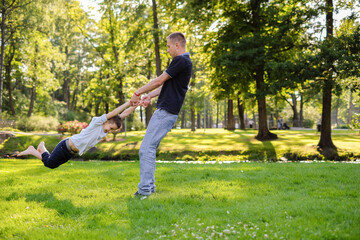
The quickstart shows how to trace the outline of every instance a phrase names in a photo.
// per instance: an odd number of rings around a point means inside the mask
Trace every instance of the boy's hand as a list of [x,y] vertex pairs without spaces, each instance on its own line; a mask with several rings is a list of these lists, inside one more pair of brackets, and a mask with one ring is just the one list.
[[141,96],[136,94],[135,91],[130,100],[130,104],[131,106],[135,106],[139,105],[139,101],[141,100]]
[[149,103],[150,105],[151,99],[148,95],[147,95],[143,97],[140,102],[140,105],[144,107],[144,108],[148,107]]

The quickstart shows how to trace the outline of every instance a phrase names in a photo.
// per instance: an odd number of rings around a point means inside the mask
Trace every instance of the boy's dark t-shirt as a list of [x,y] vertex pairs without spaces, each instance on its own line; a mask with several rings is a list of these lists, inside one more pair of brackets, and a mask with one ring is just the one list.
[[192,69],[192,63],[190,58],[189,53],[186,53],[175,57],[166,71],[165,71],[171,78],[164,83],[157,102],[157,108],[166,110],[170,113],[178,115],[184,101],[186,93],[188,89],[188,85],[191,77]]

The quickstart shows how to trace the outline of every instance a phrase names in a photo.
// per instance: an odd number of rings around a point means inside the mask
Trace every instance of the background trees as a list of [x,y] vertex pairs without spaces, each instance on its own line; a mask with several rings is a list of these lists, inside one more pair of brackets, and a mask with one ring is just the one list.
[[[269,140],[277,138],[270,130],[276,126],[276,119],[280,117],[292,127],[314,127],[319,122],[322,131],[319,143],[321,149],[330,148],[329,152],[336,152],[336,147],[331,144],[331,129],[334,125],[351,127],[352,117],[360,111],[359,93],[359,17],[357,13],[358,5],[356,1],[320,1],[287,0],[275,1],[251,0],[241,2],[232,0],[222,1],[167,0],[137,1],[99,0],[95,19],[82,9],[80,2],[75,0],[61,0],[57,1],[39,0],[34,1],[2,0],[2,55],[0,65],[0,110],[4,119],[12,119],[27,115],[54,116],[60,121],[77,119],[85,122],[93,115],[99,115],[129,99],[134,90],[166,69],[171,60],[166,51],[166,36],[175,31],[184,32],[187,38],[187,45],[194,63],[193,76],[187,97],[176,127],[196,129],[210,127],[222,127],[230,130],[249,127],[248,121],[254,118],[257,131],[256,139]],[[129,127],[144,128],[151,115],[152,109],[139,109]],[[331,25],[331,14],[340,9],[347,9],[352,12],[343,19],[338,19]]]

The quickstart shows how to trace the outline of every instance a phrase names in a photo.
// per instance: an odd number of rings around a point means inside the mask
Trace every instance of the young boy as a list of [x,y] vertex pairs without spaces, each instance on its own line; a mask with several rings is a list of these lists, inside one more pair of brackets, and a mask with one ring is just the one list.
[[[32,155],[36,157],[42,161],[46,167],[53,169],[65,163],[77,153],[81,155],[97,144],[100,140],[106,136],[109,131],[120,129],[122,126],[122,120],[133,112],[137,106],[129,107],[130,103],[128,102],[123,104],[111,112],[98,117],[93,117],[88,127],[84,129],[78,134],[72,136],[59,142],[51,154],[46,150],[44,142],[40,142],[36,150],[33,146],[29,146],[25,151],[19,153],[17,156]],[[125,112],[121,112],[126,108]]]

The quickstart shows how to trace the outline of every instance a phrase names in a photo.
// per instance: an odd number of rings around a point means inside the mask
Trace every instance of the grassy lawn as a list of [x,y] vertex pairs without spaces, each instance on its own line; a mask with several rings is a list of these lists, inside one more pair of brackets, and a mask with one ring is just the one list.
[[168,163],[158,163],[156,172],[157,182],[157,192],[147,199],[133,198],[139,178],[139,162],[107,162],[93,161],[87,162],[71,161],[54,170],[44,168],[39,160],[0,159],[0,239],[187,239],[331,239],[360,239],[360,165],[343,163],[247,163],[203,165]]
[[[272,131],[278,135],[278,140],[262,142],[254,138],[257,133],[255,130],[244,130],[229,131],[221,129],[207,129],[205,131],[201,129],[194,132],[187,130],[173,130],[164,138],[159,147],[158,156],[158,160],[273,160],[279,159],[284,156],[292,160],[305,159],[322,159],[322,156],[317,152],[316,147],[320,137],[319,133],[314,130],[308,130],[296,131],[292,130]],[[116,159],[125,160],[134,160],[138,159],[138,151],[145,132],[141,131],[138,132],[128,132],[126,139],[123,134],[119,134],[116,141],[112,141],[112,136],[110,133],[107,141],[96,145],[96,149],[81,156],[86,159],[103,159],[112,160]],[[358,132],[346,130],[339,131],[335,130],[332,137],[334,143],[338,148],[342,160],[354,160],[360,158],[360,136]],[[51,151],[62,138],[57,136],[24,135],[18,134],[16,138],[7,139],[0,147],[0,153],[11,152],[18,150],[26,149],[30,144],[37,146],[40,141],[45,141],[47,148]]]

